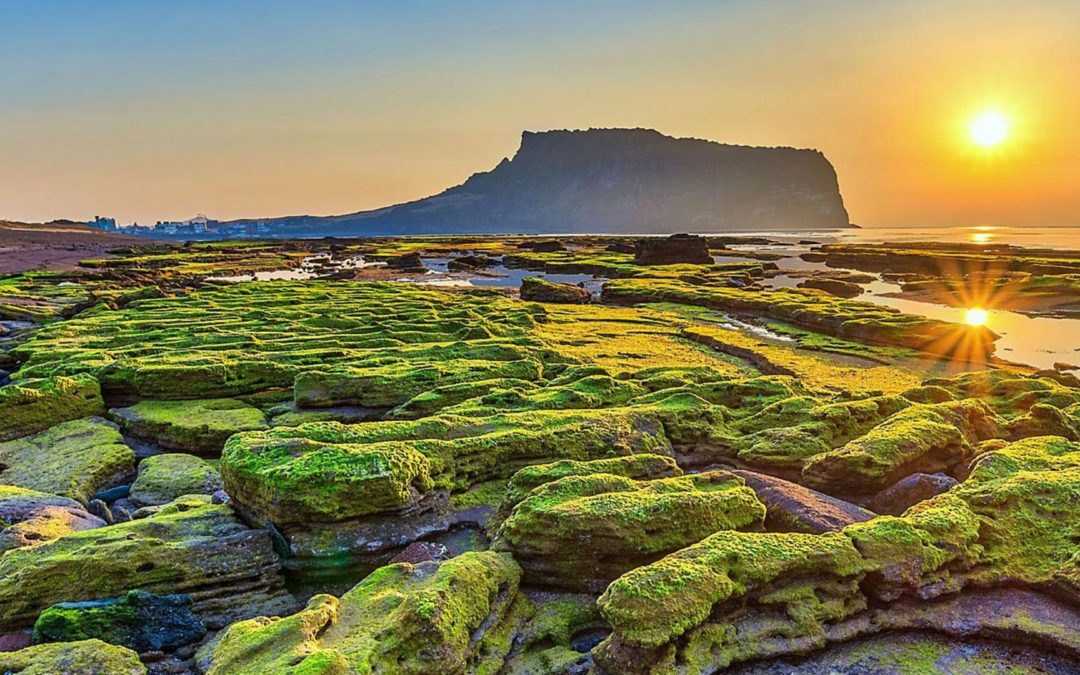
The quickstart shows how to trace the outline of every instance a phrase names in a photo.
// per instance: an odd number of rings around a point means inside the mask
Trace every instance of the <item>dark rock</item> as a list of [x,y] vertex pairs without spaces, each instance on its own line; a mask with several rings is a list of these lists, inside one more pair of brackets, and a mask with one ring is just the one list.
[[856,505],[788,481],[752,471],[734,470],[735,475],[740,476],[766,506],[767,510],[765,524],[767,530],[785,532],[820,533],[839,530],[848,525],[873,519],[876,514]]
[[629,254],[635,253],[636,249],[635,244],[628,242],[612,242],[605,247],[605,251]]
[[552,252],[565,251],[566,247],[559,240],[543,240],[535,243],[531,248],[536,252]]
[[808,252],[799,255],[800,259],[807,262],[818,263],[825,262],[828,257],[826,253],[820,252]]
[[744,288],[747,286],[746,282],[740,279],[732,277],[727,279],[726,282],[727,285],[734,288]]
[[578,286],[562,283],[553,283],[537,277],[528,277],[523,279],[520,291],[521,300],[568,304],[581,304],[588,303],[591,299],[591,294],[586,290]]
[[26,631],[17,632],[0,635],[0,652],[8,652],[17,651],[31,645],[32,641],[31,633]]
[[636,242],[635,257],[635,263],[645,265],[690,264],[711,264],[713,260],[709,252],[707,240],[702,237],[686,234],[676,234],[666,238],[653,238],[641,239]]
[[108,524],[112,524],[115,522],[113,514],[105,502],[100,499],[92,499],[88,505],[88,512],[104,521]]
[[94,495],[94,499],[104,501],[102,502],[111,503],[128,496],[130,491],[130,484],[125,484],[99,491]]
[[424,272],[426,269],[423,264],[420,254],[416,252],[412,252],[399,256],[392,257],[384,260],[389,268],[406,272]]
[[192,611],[190,598],[185,595],[158,595],[139,590],[133,590],[118,598],[92,601],[59,603],[44,610],[34,624],[34,642],[67,642],[88,639],[98,639],[111,644],[124,646],[141,653],[169,650],[200,640],[206,633],[205,625]]
[[230,497],[226,491],[222,490],[219,490],[214,492],[211,496],[211,504],[226,504],[230,501]]
[[139,659],[145,664],[159,662],[165,658],[164,652],[159,650],[150,651],[139,653]]
[[390,560],[390,563],[406,562],[412,564],[418,564],[430,561],[441,561],[449,559],[452,556],[449,550],[445,545],[434,542],[413,542],[407,546]]
[[959,483],[956,479],[942,473],[927,474],[923,473],[915,473],[901,480],[877,494],[868,504],[869,508],[880,514],[899,515],[915,504],[947,491]]
[[500,262],[496,259],[488,256],[478,255],[466,255],[450,259],[448,263],[448,270],[453,271],[469,271],[496,266]]

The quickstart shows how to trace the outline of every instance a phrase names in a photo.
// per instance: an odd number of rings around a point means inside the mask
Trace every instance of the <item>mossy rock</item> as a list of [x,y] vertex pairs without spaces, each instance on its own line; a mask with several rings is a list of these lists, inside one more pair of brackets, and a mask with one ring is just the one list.
[[227,443],[222,460],[223,478],[231,496],[243,505],[278,525],[313,521],[331,522],[368,515],[404,506],[414,499],[416,493],[434,489],[430,459],[406,442],[399,441],[365,444],[355,443],[326,443],[300,437],[284,438],[274,432],[255,432],[236,436]]
[[[1080,575],[1075,574],[1080,534],[1073,509],[1080,500],[1080,444],[1049,436],[1018,441],[979,457],[967,481],[910,508],[902,517],[882,516],[823,535],[721,532],[649,565],[634,569],[610,584],[598,604],[615,632],[593,652],[599,666],[631,672],[663,672],[663,663],[682,662],[706,671],[725,667],[734,661],[805,651],[807,644],[820,646],[851,629],[865,631],[868,607],[879,625],[887,624],[891,605],[913,595],[923,602],[965,597],[966,589],[1055,587],[1067,598],[1080,593]],[[1009,625],[1021,634],[1026,630],[1022,619]],[[1074,636],[1063,636],[1064,643],[1079,644]],[[1032,635],[1043,635],[1033,622]]]
[[403,404],[418,395],[439,387],[465,382],[495,379],[520,379],[531,381],[540,378],[541,366],[537,360],[524,359],[500,360],[456,359],[447,361],[418,363],[414,361],[368,367],[339,366],[329,370],[300,373],[296,378],[294,388],[296,404],[305,407],[323,407],[343,405],[357,405],[375,408],[389,408]]
[[112,645],[95,639],[38,645],[11,652],[0,652],[0,672],[29,675],[146,675],[147,669],[141,662],[137,653],[128,648]]
[[[60,324],[46,326],[13,350],[25,363],[18,373],[22,379],[89,372],[100,379],[106,400],[119,405],[145,400],[205,399],[253,394],[272,389],[290,389],[299,373],[326,371],[335,375],[326,381],[317,378],[308,382],[328,395],[335,392],[322,384],[341,386],[341,394],[355,396],[366,389],[351,379],[379,376],[379,389],[396,383],[399,396],[385,405],[396,405],[438,384],[500,376],[514,377],[537,372],[535,353],[544,348],[533,332],[544,308],[489,292],[448,293],[409,284],[320,281],[316,283],[274,281],[199,288],[179,296],[137,300],[117,309],[90,309]],[[505,374],[468,377],[467,367],[438,368],[454,360],[469,360],[478,370],[491,366],[482,361],[506,362],[524,359],[532,364],[500,365]],[[426,377],[409,377],[411,366],[427,368]],[[175,261],[176,252],[163,255],[166,264]],[[491,356],[496,345],[502,345],[501,355]],[[192,331],[192,326],[206,326],[207,330]]]
[[453,673],[476,672],[479,662],[502,659],[479,648],[488,634],[498,630],[517,592],[520,572],[510,555],[475,551],[444,562],[398,563],[378,569],[338,599],[327,595],[315,595],[300,613],[282,618],[260,618],[234,624],[201,651],[198,660],[210,675],[253,675],[272,672],[321,673]]
[[511,507],[522,501],[536,488],[544,484],[569,476],[581,476],[601,473],[639,480],[644,480],[682,475],[682,471],[672,457],[643,453],[627,456],[586,461],[564,460],[526,467],[516,472],[509,481],[506,492],[506,501]]
[[643,481],[602,473],[562,478],[539,486],[520,502],[498,529],[492,547],[511,552],[520,563],[530,584],[598,592],[622,573],[701,540],[719,530],[761,529],[766,509],[742,480],[727,471],[715,471],[699,474]]
[[219,454],[226,440],[235,433],[267,428],[267,422],[263,413],[255,407],[234,399],[207,399],[203,400],[161,401],[143,401],[133,406],[110,410],[110,417],[120,424],[125,433],[133,437],[167,450],[213,456]]
[[936,378],[925,381],[924,386],[939,387],[949,392],[956,398],[977,398],[983,400],[998,414],[1009,417],[1024,413],[1037,403],[1047,404],[1063,409],[1080,402],[1080,390],[1064,386],[1050,378],[1028,376],[1004,370],[987,370],[966,373],[946,378]]
[[692,284],[682,280],[668,278],[632,279],[614,279],[603,286],[602,297],[605,301],[626,304],[667,302],[701,306],[719,310],[762,315],[785,321],[833,336],[871,343],[910,348],[929,353],[949,356],[960,336],[970,348],[984,355],[992,355],[997,336],[984,327],[969,327],[903,313],[898,310],[867,302],[838,298],[814,291],[791,288],[775,288],[764,292],[719,285]]
[[104,413],[104,406],[98,381],[89,375],[80,374],[69,377],[53,377],[37,380],[28,380],[0,386],[0,441],[5,441],[33,434],[63,422]]
[[0,444],[0,481],[12,485],[68,497],[87,504],[100,489],[128,481],[135,469],[135,452],[125,444],[115,424],[97,416],[62,423],[42,432]]
[[1001,420],[985,403],[976,399],[960,401],[932,404],[915,404],[891,417],[864,435],[847,443],[843,447],[814,456],[803,466],[802,479],[807,485],[832,494],[873,494],[913,473],[931,473],[948,471],[972,457],[975,443],[1002,435]]
[[523,393],[536,388],[536,384],[527,380],[502,378],[486,380],[461,382],[442,386],[420,393],[389,411],[386,416],[387,419],[416,419],[438,413],[444,409],[484,395],[496,390],[519,392]]
[[45,609],[34,624],[34,642],[73,642],[81,640],[96,639],[115,645],[123,646],[140,653],[151,651],[171,651],[201,639],[207,633],[204,624],[190,609],[191,599],[182,595],[157,595],[143,591],[135,590],[117,598],[104,600],[58,604]]
[[573,284],[551,282],[538,277],[527,277],[522,280],[520,291],[521,300],[541,302],[572,304],[581,304],[588,303],[592,295],[585,289]]
[[220,626],[222,621],[291,607],[291,600],[283,593],[278,561],[268,531],[253,530],[238,520],[229,506],[210,504],[209,498],[191,496],[159,508],[148,517],[88,531],[75,532],[38,545],[8,550],[0,558],[0,631],[30,625],[44,608],[57,603],[112,598],[135,587],[156,593],[180,593],[192,596],[195,611],[211,626]]
[[189,494],[211,494],[223,488],[223,482],[217,469],[202,458],[192,455],[177,453],[150,456],[139,463],[137,477],[130,489],[130,500],[136,507],[155,506],[166,504],[181,496]]

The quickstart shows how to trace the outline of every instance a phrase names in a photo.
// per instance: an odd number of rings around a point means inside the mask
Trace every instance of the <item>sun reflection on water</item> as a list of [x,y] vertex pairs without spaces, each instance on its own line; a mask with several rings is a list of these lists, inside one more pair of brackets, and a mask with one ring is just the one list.
[[981,326],[985,325],[989,317],[987,310],[980,308],[969,308],[965,314],[965,322],[971,326]]

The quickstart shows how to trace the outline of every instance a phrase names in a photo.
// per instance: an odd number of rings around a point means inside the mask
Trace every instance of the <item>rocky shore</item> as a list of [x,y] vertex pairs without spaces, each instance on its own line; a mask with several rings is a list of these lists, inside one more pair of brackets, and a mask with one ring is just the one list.
[[[728,243],[687,236],[644,243],[606,236],[555,240],[454,238],[204,244],[121,249],[72,271],[0,277],[0,318],[28,323],[0,343],[0,480],[0,672],[156,673],[443,673],[610,674],[995,672],[996,666],[1053,673],[1076,672],[1080,657],[1080,382],[1066,368],[1042,371],[995,359],[992,331],[903,313],[860,300],[842,284],[860,285],[854,270],[894,268],[897,259],[844,261],[847,276],[788,288],[767,288],[768,260],[722,261]],[[423,283],[433,262],[482,278],[496,267],[527,271],[519,288],[435,287]],[[603,276],[600,293],[550,274]],[[299,269],[302,277],[253,281],[252,273]],[[1045,259],[1020,272],[1058,275]],[[358,260],[400,263],[391,274]],[[823,247],[820,256],[856,255],[847,249]],[[960,256],[960,251],[927,248],[923,255]]]

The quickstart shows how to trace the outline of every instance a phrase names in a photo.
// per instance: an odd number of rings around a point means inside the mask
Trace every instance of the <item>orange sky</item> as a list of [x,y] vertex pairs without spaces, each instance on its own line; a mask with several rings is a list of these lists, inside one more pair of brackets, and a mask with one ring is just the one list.
[[[1080,225],[1080,3],[1076,2],[824,2],[633,3],[537,3],[531,7],[465,1],[451,10],[437,3],[404,3],[405,9],[354,3],[217,3],[112,3],[85,19],[74,0],[6,10],[10,36],[0,46],[0,218],[37,220],[115,215],[124,222],[192,217],[198,211],[217,218],[343,213],[425,196],[491,167],[516,149],[521,129],[639,126],[724,142],[820,148],[834,162],[852,221],[869,226],[944,225]],[[966,133],[971,117],[991,107],[1009,115],[1012,134],[1000,148],[978,151]]]

